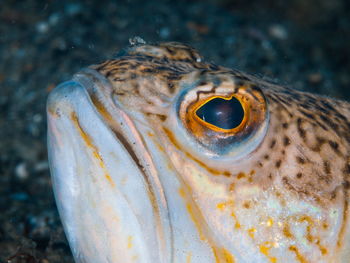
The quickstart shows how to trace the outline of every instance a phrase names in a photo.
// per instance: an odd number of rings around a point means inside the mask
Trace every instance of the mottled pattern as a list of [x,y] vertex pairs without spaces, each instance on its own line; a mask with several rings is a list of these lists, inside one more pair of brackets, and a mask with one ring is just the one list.
[[[148,185],[154,212],[160,216],[154,188],[149,181],[148,163],[141,160],[138,150],[142,148],[151,156],[149,160],[159,171],[160,182],[166,182],[168,176],[175,176],[178,184],[178,193],[186,205],[188,215],[201,240],[210,247],[216,262],[333,262],[345,262],[350,255],[349,204],[350,174],[350,103],[286,88],[244,73],[205,62],[193,48],[179,43],[162,43],[158,45],[137,44],[121,52],[116,58],[91,67],[109,80],[108,88],[104,85],[105,94],[133,121],[130,125],[140,138],[139,142],[133,142],[121,129],[121,124],[116,123],[110,105],[91,91],[90,96],[95,107],[114,132],[118,140],[122,143],[145,178]],[[214,96],[225,97],[235,96],[244,104],[248,120],[238,132],[227,133],[214,131],[195,123],[193,117],[193,105]],[[176,216],[169,219],[171,229],[176,232]],[[187,256],[187,262],[191,262],[191,257],[201,252],[191,250]],[[170,199],[169,190],[164,186],[164,200]],[[94,83],[100,85],[99,80],[91,75]],[[176,258],[176,248],[172,243],[171,248]],[[169,211],[171,216],[177,211]]]
[[[109,60],[92,68],[96,69],[108,78],[113,85],[114,93],[123,101],[128,101],[135,111],[138,105],[146,115],[154,114],[159,117],[160,123],[166,120],[167,116],[160,112],[146,111],[145,105],[152,109],[162,102],[166,102],[179,92],[181,80],[191,72],[193,81],[200,79],[198,86],[211,84],[213,88],[210,93],[215,94],[215,88],[228,78],[232,78],[237,86],[244,86],[261,89],[266,98],[269,108],[271,119],[269,137],[264,141],[268,146],[265,152],[261,152],[257,162],[251,169],[256,171],[249,179],[267,188],[277,176],[281,178],[286,189],[297,192],[301,197],[310,196],[316,201],[324,204],[335,199],[339,189],[343,191],[350,188],[350,122],[350,105],[346,102],[298,91],[273,84],[236,70],[229,69],[210,63],[203,62],[198,52],[189,46],[177,43],[162,43],[158,45],[142,45],[126,49],[120,58]],[[238,178],[233,176],[233,180]]]

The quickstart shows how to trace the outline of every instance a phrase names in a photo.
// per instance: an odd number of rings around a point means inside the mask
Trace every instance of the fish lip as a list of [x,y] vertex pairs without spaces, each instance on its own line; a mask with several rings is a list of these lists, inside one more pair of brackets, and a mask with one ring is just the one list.
[[[95,70],[90,68],[86,68],[73,76],[73,80],[81,84],[85,88],[88,93],[91,100],[91,105],[96,109],[96,113],[100,116],[103,121],[115,135],[117,140],[119,140],[125,148],[134,162],[142,172],[145,172],[145,166],[136,150],[140,145],[132,141],[131,136],[129,136],[133,133],[126,133],[125,132],[126,136],[123,135],[123,126],[126,121],[125,120],[128,116],[125,111],[124,111],[113,102],[112,98],[113,92],[110,92],[113,90],[109,81],[103,75],[99,73]],[[118,111],[118,114],[112,114],[111,110]],[[118,117],[118,122],[113,120]],[[105,106],[101,104],[108,104]]]
[[[135,126],[131,132],[126,132],[133,124],[132,120],[125,111],[118,106],[112,98],[113,92],[110,81],[97,71],[91,68],[87,68],[74,75],[71,81],[65,83],[81,86],[86,92],[87,97],[90,101],[88,102],[102,122],[111,130],[115,137],[125,149],[135,164],[147,183],[147,189],[153,197],[151,199],[152,206],[156,207],[158,214],[160,224],[154,228],[157,233],[159,250],[159,262],[173,262],[173,256],[172,245],[173,241],[172,228],[164,190],[156,170],[149,152],[140,138],[135,138],[140,136]],[[62,113],[55,111],[57,96],[60,96],[59,92],[52,91],[48,98],[47,107],[49,126],[51,115],[58,115]],[[144,153],[150,156],[148,159],[141,155]],[[59,209],[60,213],[64,209]],[[139,150],[140,147],[144,150]]]

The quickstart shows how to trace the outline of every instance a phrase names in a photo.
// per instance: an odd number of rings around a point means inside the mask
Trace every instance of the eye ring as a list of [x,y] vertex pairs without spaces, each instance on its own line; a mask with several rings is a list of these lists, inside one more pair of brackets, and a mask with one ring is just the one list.
[[[260,143],[267,130],[269,118],[266,100],[264,94],[260,88],[252,83],[248,82],[236,84],[235,79],[227,75],[222,75],[220,85],[214,85],[215,79],[211,82],[208,80],[202,84],[184,91],[179,97],[178,103],[176,106],[177,115],[181,123],[189,142],[196,142],[198,147],[209,152],[207,153],[217,156],[232,158],[235,156],[243,156],[243,153],[249,152]],[[227,111],[226,105],[219,103],[210,106],[198,115],[196,114],[202,106],[217,98],[222,99],[227,101],[233,98],[237,99],[241,106],[244,114],[242,121],[235,127],[231,125],[231,120],[236,118],[231,115],[235,110],[235,105]],[[222,120],[216,121],[217,115],[217,111],[222,111],[225,115]],[[209,123],[200,118],[204,115]],[[219,124],[218,126],[211,124]]]
[[[193,117],[197,122],[206,127],[216,132],[234,134],[242,130],[247,122],[249,118],[249,112],[246,108],[246,105],[239,96],[234,96],[236,95],[232,94],[229,96],[213,96],[208,98],[195,107],[193,111]],[[229,101],[235,98],[237,102],[239,102],[243,112],[243,116],[242,119],[239,124],[233,128],[229,129],[222,128],[204,120],[198,116],[197,112],[204,106],[210,102],[214,100],[215,99],[220,99],[224,100]]]

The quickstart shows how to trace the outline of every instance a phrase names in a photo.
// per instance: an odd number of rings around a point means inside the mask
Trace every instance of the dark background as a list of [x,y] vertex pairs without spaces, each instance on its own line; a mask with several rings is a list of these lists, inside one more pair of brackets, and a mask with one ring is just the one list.
[[180,41],[195,46],[208,61],[259,75],[292,87],[343,99],[350,99],[350,27],[349,0],[315,0],[263,1],[229,0],[168,1],[142,0],[120,1],[69,1],[1,0],[0,17],[0,262],[19,262],[34,263],[73,262],[58,216],[52,194],[46,151],[46,127],[45,102],[49,91],[57,84],[68,79],[81,68],[108,58],[121,48],[127,46],[129,38],[140,36],[147,42],[168,41]]

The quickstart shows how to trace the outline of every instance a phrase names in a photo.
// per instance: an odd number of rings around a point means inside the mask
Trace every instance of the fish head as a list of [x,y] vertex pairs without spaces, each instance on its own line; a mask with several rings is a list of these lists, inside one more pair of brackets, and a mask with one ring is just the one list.
[[76,262],[252,262],[343,262],[350,257],[349,208],[349,107],[347,103],[282,87],[239,71],[204,62],[196,50],[186,45],[177,43],[163,43],[156,45],[138,44],[126,49],[115,58],[87,68],[53,90],[48,98],[48,142],[50,166],[57,205]]

